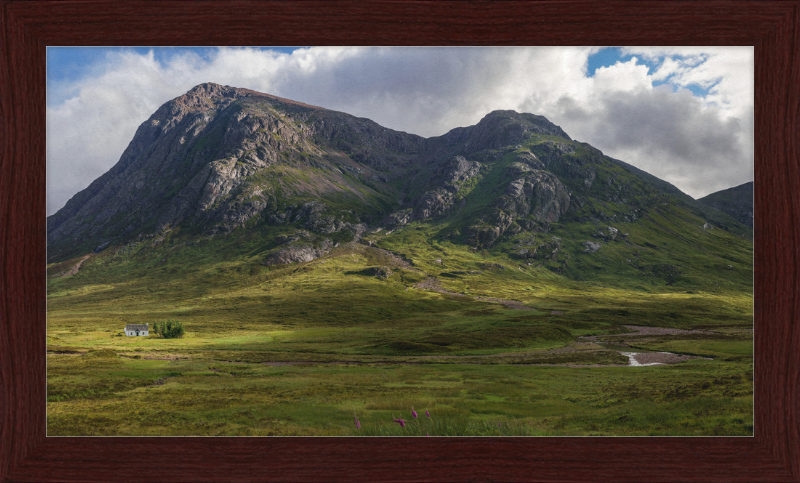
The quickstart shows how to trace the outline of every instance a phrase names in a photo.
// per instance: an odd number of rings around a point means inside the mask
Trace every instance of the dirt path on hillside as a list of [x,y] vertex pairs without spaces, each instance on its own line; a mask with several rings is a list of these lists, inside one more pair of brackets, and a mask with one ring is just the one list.
[[87,254],[80,260],[68,271],[59,276],[63,277],[70,276],[76,274],[79,270],[82,263],[92,256],[92,254]]
[[434,277],[430,277],[425,280],[414,285],[415,288],[434,291],[439,293],[456,296],[470,297],[480,301],[502,304],[508,308],[519,310],[535,310],[535,308],[527,306],[518,301],[506,299],[501,299],[492,297],[476,296],[448,291],[441,286],[439,280]]

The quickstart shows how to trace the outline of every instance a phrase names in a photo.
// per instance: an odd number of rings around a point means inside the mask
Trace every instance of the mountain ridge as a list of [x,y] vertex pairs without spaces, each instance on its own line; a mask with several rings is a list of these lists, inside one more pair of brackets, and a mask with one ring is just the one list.
[[[704,232],[710,225],[748,239],[753,231],[726,214],[692,199],[675,187],[624,162],[610,158],[588,144],[574,141],[559,127],[542,116],[505,110],[491,111],[475,125],[455,128],[440,136],[428,138],[389,129],[363,118],[246,89],[205,83],[162,105],[137,131],[117,164],[48,219],[48,261],[54,262],[151,236],[161,240],[168,231],[196,237],[231,233],[238,229],[276,229],[283,233],[265,248],[263,264],[304,262],[324,255],[339,243],[362,240],[377,229],[402,230],[422,224],[434,226],[435,238],[481,250],[491,249],[574,278],[585,272],[578,260],[623,240],[631,254],[648,242],[633,243],[623,235],[623,227],[664,215],[688,229],[686,223]],[[664,236],[665,226],[659,217],[652,236]],[[613,262],[631,264],[630,254]]]
[[[214,129],[206,129],[209,122],[221,122],[234,116],[238,128],[232,134],[230,125],[222,139],[212,140],[227,147],[227,152],[203,152],[204,160],[187,163],[192,177],[172,171],[171,175],[194,188],[173,194],[177,182],[169,183],[172,190],[162,190],[162,195],[178,196],[178,200],[167,213],[161,213],[155,227],[159,229],[179,223],[188,215],[187,198],[194,198],[203,212],[216,200],[215,191],[226,193],[239,184],[231,179],[249,176],[257,169],[277,161],[277,153],[298,153],[325,154],[313,149],[311,138],[325,138],[329,147],[347,152],[344,168],[360,175],[367,167],[372,181],[385,182],[397,177],[397,172],[414,161],[411,157],[431,158],[431,151],[456,150],[470,153],[470,133],[477,131],[480,142],[496,145],[505,141],[519,141],[526,132],[551,132],[565,136],[564,132],[541,116],[522,115],[508,111],[492,111],[476,125],[452,130],[439,138],[426,138],[382,127],[370,120],[250,90],[208,83],[198,85],[185,94],[163,104],[139,128],[118,162],[111,169],[69,200],[63,208],[48,218],[48,238],[53,241],[75,232],[82,235],[94,231],[74,222],[64,227],[65,222],[81,214],[83,220],[106,222],[114,215],[98,207],[119,194],[139,190],[147,180],[128,172],[132,165],[138,170],[147,169],[154,174],[164,170],[162,166],[147,165],[141,158],[153,158],[162,163],[176,144],[182,145],[206,131],[214,135]],[[238,101],[247,104],[254,104],[265,100],[270,104],[277,104],[288,114],[299,114],[310,123],[310,129],[298,123],[284,123],[279,116],[269,116],[253,119],[253,110],[244,105],[230,113],[230,106]],[[237,170],[222,165],[220,160],[233,160],[244,163],[246,168]],[[247,138],[260,129],[273,135],[252,142]],[[139,228],[143,223],[135,221],[117,230],[125,233]],[[192,150],[203,149],[207,143],[202,136],[200,142],[191,143]],[[499,142],[488,135],[498,129],[506,137]],[[210,181],[211,189],[199,194],[200,184]],[[128,196],[125,205],[138,204],[134,196]],[[217,165],[206,163],[209,156],[217,159]],[[353,146],[353,138],[368,142]],[[252,153],[253,144],[261,144],[258,151]],[[153,217],[155,213],[145,213],[144,218]],[[195,154],[190,150],[183,156]],[[508,122],[515,118],[520,122]]]

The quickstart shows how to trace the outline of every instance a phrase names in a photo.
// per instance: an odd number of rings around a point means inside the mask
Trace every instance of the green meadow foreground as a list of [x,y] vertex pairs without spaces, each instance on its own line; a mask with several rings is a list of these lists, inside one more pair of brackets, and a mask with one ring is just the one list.
[[[751,244],[721,230],[693,235],[696,250],[681,255],[681,276],[635,277],[623,251],[606,250],[604,264],[620,268],[594,273],[592,281],[569,279],[542,267],[434,239],[431,226],[422,225],[393,234],[373,233],[359,243],[343,243],[328,254],[310,262],[264,267],[259,258],[277,233],[254,230],[210,238],[187,247],[176,232],[90,255],[73,275],[68,273],[83,257],[48,266],[48,435],[288,435],[381,436],[532,435],[753,435]],[[605,340],[629,346],[631,352],[660,351],[697,356],[674,364],[632,367],[624,354],[596,343]],[[152,324],[169,319],[181,321],[187,330],[184,338],[125,337],[125,323]],[[628,326],[682,329],[668,334],[632,335]],[[720,261],[709,247],[737,245],[736,256]],[[659,267],[656,259],[642,251],[640,262]],[[625,227],[636,238],[640,224]],[[588,256],[573,263],[591,264]]]

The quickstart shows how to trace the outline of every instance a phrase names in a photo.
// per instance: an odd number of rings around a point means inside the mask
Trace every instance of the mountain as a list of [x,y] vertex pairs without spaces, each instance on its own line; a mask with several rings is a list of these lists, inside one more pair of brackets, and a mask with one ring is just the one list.
[[739,222],[752,228],[753,226],[753,198],[754,192],[753,190],[754,182],[749,182],[738,186],[716,192],[699,199],[697,201],[718,210],[728,214]]
[[[324,199],[344,213],[349,208],[367,215],[393,205],[397,192],[384,182],[404,174],[425,142],[420,137],[387,130],[368,120],[251,91],[212,84],[203,84],[162,106],[141,125],[117,164],[48,219],[48,238],[51,257],[77,253],[104,243],[126,239],[143,233],[163,230],[188,223],[200,226],[211,233],[229,231],[263,212],[275,222],[298,219],[311,213],[320,224],[330,221],[321,211],[321,205],[310,200]],[[336,226],[317,227],[325,231],[362,230],[354,212]],[[380,183],[380,187],[373,189],[366,183]]]
[[563,130],[540,115],[494,110],[473,126],[456,128],[441,136],[426,138],[385,128],[370,120],[241,88],[206,83],[163,105],[139,128],[117,164],[47,220],[49,262],[58,262],[145,240],[184,248],[209,237],[259,237],[259,246],[248,245],[247,256],[256,254],[263,266],[309,261],[324,255],[340,244],[353,242],[400,251],[420,229],[427,245],[445,244],[494,253],[519,267],[542,268],[574,280],[600,280],[622,278],[671,284],[703,279],[712,268],[723,280],[730,280],[729,261],[751,271],[752,229],[727,214],[692,199],[673,186],[626,163],[609,157],[592,146],[572,140]]

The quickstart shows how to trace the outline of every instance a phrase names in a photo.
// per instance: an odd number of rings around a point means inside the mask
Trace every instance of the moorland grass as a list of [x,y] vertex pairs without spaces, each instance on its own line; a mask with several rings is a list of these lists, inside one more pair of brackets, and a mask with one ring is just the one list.
[[[475,252],[440,235],[441,225],[429,224],[367,237],[376,247],[344,243],[326,256],[307,263],[267,267],[259,264],[282,230],[266,227],[197,241],[178,232],[113,248],[87,258],[76,275],[55,278],[71,264],[48,265],[48,435],[566,435],[752,435],[752,268],[745,267],[753,252],[744,241],[721,231],[689,230],[696,220],[681,220],[665,211],[664,219],[628,227],[626,241],[609,243],[596,253],[610,268],[579,279],[507,257],[503,249]],[[709,357],[670,366],[626,367],[620,354],[576,342],[579,336],[629,333],[624,325],[701,329],[716,333],[626,338],[630,346]],[[671,283],[654,266],[664,265],[659,249],[643,245],[647,230],[672,222],[696,247],[677,254],[680,275]],[[179,320],[187,331],[182,339],[123,336],[125,323],[151,323],[167,319]],[[478,297],[515,300],[535,310],[513,309]],[[418,283],[431,277],[449,294],[418,288]],[[391,269],[387,279],[366,275],[365,269],[377,266]],[[610,367],[566,367],[546,364],[572,364]],[[385,249],[411,262],[399,264]],[[363,425],[358,431],[353,423],[354,412]],[[641,270],[629,262],[637,253]],[[405,428],[391,418],[405,418]],[[411,418],[411,405],[421,417]]]
[[[613,434],[620,435],[747,435],[752,433],[751,371],[746,364],[698,360],[675,366],[632,368],[584,368],[476,365],[325,365],[276,367],[260,364],[208,363],[200,360],[166,361],[123,359],[106,366],[84,363],[85,356],[50,356],[48,434],[149,435],[258,435],[363,435],[404,436]],[[401,428],[392,418],[405,418],[406,426]],[[353,423],[354,413],[363,424],[358,430]],[[412,406],[420,417],[411,417]],[[428,409],[431,419],[423,415]]]

